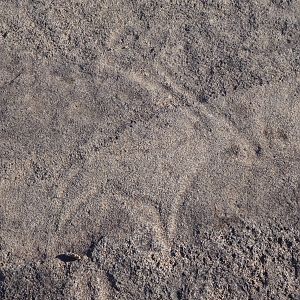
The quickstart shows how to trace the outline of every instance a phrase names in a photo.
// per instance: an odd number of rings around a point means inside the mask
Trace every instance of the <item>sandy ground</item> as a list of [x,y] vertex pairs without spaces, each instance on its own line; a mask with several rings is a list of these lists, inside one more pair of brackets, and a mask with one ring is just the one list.
[[0,299],[72,299],[76,300],[147,299],[197,300],[202,299],[300,299],[300,98],[300,2],[296,0],[249,1],[213,0],[159,0],[73,0],[61,1],[39,0],[0,0]]

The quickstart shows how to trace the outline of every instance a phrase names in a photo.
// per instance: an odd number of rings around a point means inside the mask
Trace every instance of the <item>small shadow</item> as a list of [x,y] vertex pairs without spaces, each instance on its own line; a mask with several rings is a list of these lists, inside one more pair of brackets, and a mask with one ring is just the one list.
[[108,271],[106,274],[108,280],[112,288],[117,289],[115,290],[120,291],[119,286],[118,288],[117,283],[118,283],[114,275]]
[[78,260],[80,259],[76,256],[71,254],[61,254],[57,256],[56,257],[56,258],[64,262],[73,262]]
[[89,247],[86,252],[86,256],[90,258],[92,258],[92,255],[94,250],[96,246],[95,242],[93,241],[92,241],[90,246]]
[[262,155],[262,147],[259,145],[258,145],[255,150],[256,156],[258,156],[258,157]]
[[4,274],[0,271],[0,283],[4,281],[5,279],[5,278]]

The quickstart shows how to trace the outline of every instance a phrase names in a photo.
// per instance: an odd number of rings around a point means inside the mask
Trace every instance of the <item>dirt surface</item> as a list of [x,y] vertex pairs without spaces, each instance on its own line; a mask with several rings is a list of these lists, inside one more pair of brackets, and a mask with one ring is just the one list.
[[64,1],[36,0],[0,0],[0,299],[72,299],[76,300],[145,299],[197,300],[202,299],[275,299],[300,299],[300,54],[300,2],[296,0],[249,1],[239,0],[160,0],[68,0]]

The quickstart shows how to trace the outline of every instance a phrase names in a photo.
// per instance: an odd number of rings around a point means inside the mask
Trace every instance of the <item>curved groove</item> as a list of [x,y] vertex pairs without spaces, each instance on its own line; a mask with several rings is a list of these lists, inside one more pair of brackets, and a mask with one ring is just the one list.
[[222,113],[215,110],[211,105],[207,105],[199,102],[196,96],[191,93],[177,84],[168,76],[164,75],[160,75],[159,73],[166,73],[160,66],[156,66],[157,74],[164,81],[168,80],[166,86],[154,78],[147,78],[141,74],[133,71],[128,71],[122,70],[120,66],[116,66],[116,64],[111,64],[107,58],[100,61],[104,68],[110,69],[131,81],[136,83],[147,90],[152,94],[158,91],[167,97],[171,96],[176,98],[177,106],[187,107],[193,112],[197,107],[201,108],[201,112],[215,123],[225,127],[229,131],[234,135],[237,136],[245,142],[248,146],[252,147],[254,142],[248,137],[241,133]]
[[181,183],[178,184],[182,186],[179,191],[171,208],[171,211],[168,220],[168,237],[169,241],[173,240],[176,234],[177,230],[178,213],[181,206],[182,206],[183,200],[186,194],[189,189],[193,184],[195,179],[196,178],[198,173],[198,169],[192,173],[189,179],[188,178],[184,178]]

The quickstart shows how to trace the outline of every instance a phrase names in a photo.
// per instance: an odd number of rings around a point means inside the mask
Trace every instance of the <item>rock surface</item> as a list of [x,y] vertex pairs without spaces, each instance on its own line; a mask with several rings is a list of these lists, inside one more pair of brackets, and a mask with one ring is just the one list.
[[61,1],[39,0],[0,0],[0,285],[0,299],[175,299],[300,299],[300,76],[300,2],[295,0],[246,1],[224,0],[157,1],[147,0],[73,0]]

